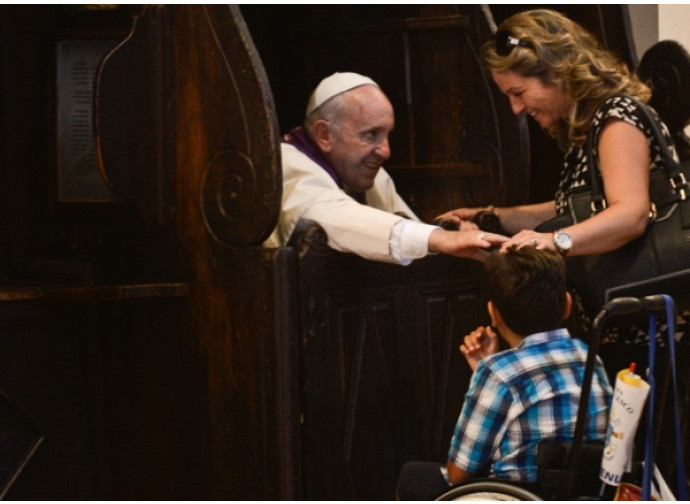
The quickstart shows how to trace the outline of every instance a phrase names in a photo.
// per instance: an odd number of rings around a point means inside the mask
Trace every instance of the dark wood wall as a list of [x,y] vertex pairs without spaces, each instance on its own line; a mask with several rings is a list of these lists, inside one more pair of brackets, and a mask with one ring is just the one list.
[[[397,123],[389,169],[410,205],[427,221],[449,206],[525,202],[538,193],[546,162],[530,169],[530,157],[541,160],[540,143],[528,144],[528,123],[515,117],[482,72],[476,52],[490,30],[479,6],[201,6],[15,6],[0,6],[0,141],[0,495],[13,499],[392,499],[398,468],[409,459],[443,459],[470,372],[456,351],[463,334],[484,320],[480,264],[436,255],[404,268],[323,250],[309,241],[275,250],[260,247],[277,219],[281,190],[278,135],[301,121],[308,94],[323,76],[337,70],[360,71],[377,80],[395,105]],[[600,21],[603,6],[588,11]]]

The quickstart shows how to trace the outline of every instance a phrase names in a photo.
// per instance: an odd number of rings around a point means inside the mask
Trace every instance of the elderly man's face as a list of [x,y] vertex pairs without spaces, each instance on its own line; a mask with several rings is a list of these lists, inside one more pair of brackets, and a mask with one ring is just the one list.
[[344,97],[347,101],[347,112],[340,122],[339,127],[331,128],[331,149],[325,155],[348,188],[356,192],[363,192],[372,187],[377,173],[382,164],[390,157],[389,136],[394,126],[394,112],[391,104],[383,92],[376,87],[367,85],[355,89],[347,93]]

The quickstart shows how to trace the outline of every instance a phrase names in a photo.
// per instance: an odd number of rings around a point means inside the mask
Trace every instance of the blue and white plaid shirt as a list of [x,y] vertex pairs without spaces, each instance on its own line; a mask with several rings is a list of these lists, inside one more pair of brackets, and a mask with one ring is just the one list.
[[[472,474],[480,475],[488,469],[491,477],[536,481],[537,473],[536,462],[537,442],[548,438],[572,442],[588,348],[582,341],[571,338],[566,328],[553,331],[534,334],[527,337],[515,348],[497,353],[482,360],[475,370],[452,438],[449,457],[458,467]],[[585,440],[604,440],[606,431],[612,390],[601,361],[597,359],[590,397],[588,423],[585,433]]]

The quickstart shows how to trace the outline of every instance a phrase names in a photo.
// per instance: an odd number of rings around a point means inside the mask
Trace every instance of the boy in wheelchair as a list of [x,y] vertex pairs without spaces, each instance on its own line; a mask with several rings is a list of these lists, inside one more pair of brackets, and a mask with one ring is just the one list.
[[[493,253],[484,263],[487,277],[488,311],[492,326],[480,327],[465,337],[460,349],[474,373],[453,434],[446,464],[427,462],[409,462],[403,466],[399,477],[397,493],[400,500],[429,500],[446,491],[451,486],[474,478],[487,476],[505,481],[535,482],[537,478],[537,446],[540,440],[573,441],[578,406],[588,349],[582,341],[572,338],[563,324],[570,313],[572,300],[567,290],[565,262],[559,254],[530,247],[510,248],[506,253]],[[602,363],[597,359],[589,403],[589,418],[585,433],[585,441],[605,440],[612,390]],[[499,351],[498,335],[510,346],[507,350]]]

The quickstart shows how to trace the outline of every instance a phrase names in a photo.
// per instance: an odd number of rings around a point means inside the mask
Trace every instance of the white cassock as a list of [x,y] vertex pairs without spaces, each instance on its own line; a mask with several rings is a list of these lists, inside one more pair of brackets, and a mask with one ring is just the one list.
[[[409,207],[396,192],[394,183],[389,174],[382,168],[378,172],[373,187],[366,191],[367,205],[361,204],[345,193],[325,170],[306,155],[291,144],[281,143],[283,182],[282,208],[277,226],[263,245],[272,248],[283,246],[288,242],[293,232],[301,230],[310,223],[318,223],[326,231],[329,246],[338,251],[353,253],[368,259],[385,262],[408,264],[413,260],[427,255],[429,234],[438,227],[421,223]],[[400,212],[410,217],[410,220],[394,214]]]

